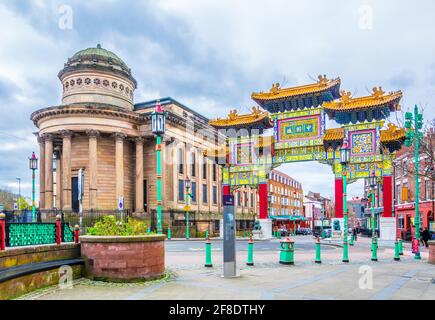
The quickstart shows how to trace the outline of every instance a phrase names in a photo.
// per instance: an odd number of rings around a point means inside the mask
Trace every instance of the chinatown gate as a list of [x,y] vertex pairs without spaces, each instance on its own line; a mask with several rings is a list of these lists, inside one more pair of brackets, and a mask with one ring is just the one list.
[[[402,91],[386,93],[380,88],[373,88],[373,93],[369,96],[353,98],[349,92],[340,91],[341,79],[328,79],[324,76],[319,76],[317,83],[289,88],[281,88],[279,84],[274,84],[268,92],[253,93],[251,97],[260,107],[253,107],[251,114],[239,115],[232,110],[226,119],[212,120],[208,122],[226,136],[226,144],[214,150],[206,150],[205,155],[223,167],[223,195],[228,195],[240,187],[247,186],[258,188],[259,202],[259,219],[264,233],[268,237],[272,236],[271,223],[268,214],[268,189],[267,185],[268,173],[280,164],[307,161],[315,161],[329,165],[334,173],[335,205],[335,220],[339,221],[342,231],[344,216],[346,212],[344,185],[374,175],[382,181],[384,205],[382,217],[380,221],[380,240],[395,241],[395,220],[392,216],[392,162],[395,152],[400,149],[405,139],[405,129],[390,124],[384,128],[385,121],[392,112],[400,110],[399,102],[402,97]],[[345,167],[340,159],[340,150],[343,146],[350,150],[350,159]],[[335,128],[326,128],[326,116],[337,123]],[[273,128],[273,135],[264,135],[264,129]]]

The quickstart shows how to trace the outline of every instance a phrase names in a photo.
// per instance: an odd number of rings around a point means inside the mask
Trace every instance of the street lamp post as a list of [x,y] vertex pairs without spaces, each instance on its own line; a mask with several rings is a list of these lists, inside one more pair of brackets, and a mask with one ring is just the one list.
[[190,237],[189,218],[189,198],[192,198],[192,194],[190,193],[191,185],[191,181],[189,177],[187,177],[185,181],[186,196],[185,205],[185,213],[186,223],[186,239],[189,239]]
[[161,154],[162,136],[164,135],[165,131],[166,112],[163,111],[159,101],[157,101],[155,111],[151,114],[152,126],[152,131],[156,138],[156,176],[157,210],[157,230],[158,234],[162,234],[162,173]]
[[36,153],[32,152],[32,156],[29,159],[29,167],[32,171],[32,222],[36,222],[36,217],[35,198],[35,172],[38,168],[38,159],[35,154]]
[[346,138],[345,138],[342,146],[340,150],[340,160],[342,165],[343,187],[343,205],[344,227],[343,250],[343,257],[342,262],[349,262],[348,247],[348,223],[347,200],[347,194],[346,196],[347,190],[347,166],[350,161],[350,149],[348,146],[348,142]]
[[410,147],[414,142],[414,153],[415,175],[415,236],[417,247],[414,258],[416,261],[421,259],[419,248],[420,234],[420,225],[419,202],[419,143],[422,138],[423,140],[423,133],[420,131],[423,127],[423,115],[419,111],[417,105],[415,105],[414,110],[414,115],[410,112],[405,113],[405,128],[407,129],[406,133],[405,146]]

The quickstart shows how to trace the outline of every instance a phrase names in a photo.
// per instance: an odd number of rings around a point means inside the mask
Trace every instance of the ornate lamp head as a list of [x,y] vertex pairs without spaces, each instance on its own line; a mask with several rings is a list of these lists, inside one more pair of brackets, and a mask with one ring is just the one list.
[[189,177],[187,177],[185,181],[185,187],[188,193],[189,189],[190,191],[191,185],[191,181]]
[[32,170],[37,170],[38,168],[38,159],[35,154],[36,153],[32,152],[32,156],[29,159],[29,168]]
[[350,162],[350,148],[349,148],[347,139],[346,138],[343,140],[343,144],[340,150],[340,156],[341,164],[346,165]]
[[153,112],[151,116],[152,124],[152,132],[157,135],[163,135],[165,132],[165,128],[166,114],[163,110],[159,100],[157,100],[156,107],[155,111]]

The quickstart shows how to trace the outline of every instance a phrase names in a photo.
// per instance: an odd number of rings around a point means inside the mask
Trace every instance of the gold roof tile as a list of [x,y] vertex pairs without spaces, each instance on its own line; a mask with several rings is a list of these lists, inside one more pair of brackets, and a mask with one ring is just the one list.
[[336,101],[324,102],[323,106],[326,111],[349,111],[353,110],[366,109],[387,104],[391,105],[394,111],[400,110],[399,102],[402,97],[402,91],[392,92],[386,94],[382,89],[382,87],[376,88],[376,86],[373,90],[373,94],[369,96],[354,98],[352,98],[350,92],[341,91],[341,97],[340,101]]
[[382,143],[386,143],[396,141],[398,141],[402,139],[405,139],[406,135],[406,131],[405,128],[397,128],[397,126],[393,124],[388,124],[388,129],[384,130],[381,130],[380,134],[381,140]]
[[252,93],[251,97],[255,100],[274,100],[274,99],[290,97],[316,93],[324,91],[329,89],[333,87],[341,82],[340,78],[333,79],[331,80],[326,78],[326,75],[322,76],[318,75],[319,81],[313,84],[299,86],[288,88],[281,88],[279,83],[273,84],[269,92]]
[[242,126],[254,124],[262,122],[265,122],[267,128],[274,126],[269,118],[269,113],[266,111],[261,111],[259,107],[252,107],[252,114],[238,115],[236,110],[231,111],[226,119],[221,119],[219,118],[214,120],[210,120],[209,123],[212,126],[218,128],[225,128]]
[[342,128],[334,128],[330,129],[326,129],[325,132],[323,139],[325,141],[330,141],[343,140],[344,138],[344,129]]

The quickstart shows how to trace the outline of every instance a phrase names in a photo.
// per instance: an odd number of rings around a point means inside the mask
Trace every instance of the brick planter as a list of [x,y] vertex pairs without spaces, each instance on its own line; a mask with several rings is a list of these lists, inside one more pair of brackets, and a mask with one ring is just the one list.
[[84,236],[80,237],[81,245],[81,254],[85,261],[85,273],[87,278],[98,280],[120,282],[127,282],[156,279],[163,275],[165,270],[165,252],[164,245],[165,235],[145,235],[143,236]]
[[429,246],[429,263],[434,264],[435,264],[435,241],[430,241],[428,242]]

